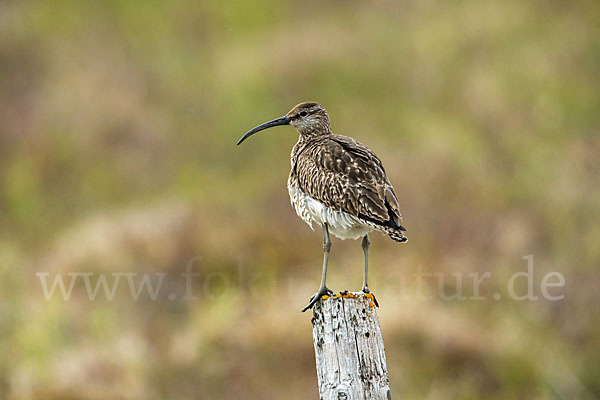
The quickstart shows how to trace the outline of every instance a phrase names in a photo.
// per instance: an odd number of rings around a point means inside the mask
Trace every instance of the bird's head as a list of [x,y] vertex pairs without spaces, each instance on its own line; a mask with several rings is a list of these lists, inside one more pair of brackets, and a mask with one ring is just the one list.
[[284,116],[262,124],[250,130],[238,141],[238,145],[255,133],[271,127],[282,125],[291,125],[297,129],[301,136],[305,137],[326,135],[331,133],[330,121],[328,113],[323,106],[315,102],[303,102],[294,107]]
[[291,109],[285,116],[290,119],[290,125],[296,128],[301,135],[314,136],[331,133],[331,129],[329,115],[323,106],[315,102],[302,102]]

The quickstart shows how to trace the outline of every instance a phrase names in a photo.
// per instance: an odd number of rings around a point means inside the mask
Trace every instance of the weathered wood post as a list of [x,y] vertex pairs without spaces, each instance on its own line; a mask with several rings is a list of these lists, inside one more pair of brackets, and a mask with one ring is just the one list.
[[320,398],[324,400],[366,400],[375,399],[387,400],[391,399],[383,340],[373,299],[370,294],[344,292],[333,297],[325,297],[316,303],[313,309],[313,334]]

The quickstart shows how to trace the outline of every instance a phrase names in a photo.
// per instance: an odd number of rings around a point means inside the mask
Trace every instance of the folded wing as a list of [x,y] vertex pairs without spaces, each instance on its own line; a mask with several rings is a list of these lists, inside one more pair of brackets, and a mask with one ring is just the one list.
[[386,176],[382,163],[370,149],[353,139],[345,136],[337,135],[328,135],[311,144],[303,150],[303,156],[299,157],[296,171],[300,186],[305,193],[327,206],[339,211],[343,211],[369,222],[382,226],[403,231],[402,220],[397,197],[393,188]]

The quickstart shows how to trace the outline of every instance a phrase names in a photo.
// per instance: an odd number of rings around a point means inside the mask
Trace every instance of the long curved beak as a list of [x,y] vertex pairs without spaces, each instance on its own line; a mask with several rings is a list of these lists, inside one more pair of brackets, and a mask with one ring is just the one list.
[[290,117],[284,116],[262,124],[250,130],[245,134],[243,136],[237,143],[238,146],[245,140],[252,135],[262,130],[276,126],[283,125],[290,125]]

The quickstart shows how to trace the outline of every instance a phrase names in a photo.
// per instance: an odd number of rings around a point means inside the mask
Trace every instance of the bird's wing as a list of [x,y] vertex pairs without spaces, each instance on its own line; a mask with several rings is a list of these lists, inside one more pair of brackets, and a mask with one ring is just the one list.
[[337,135],[326,135],[307,147],[302,156],[298,158],[297,172],[299,183],[303,191],[311,197],[327,206],[350,214],[377,224],[403,230],[398,200],[393,187],[387,178],[382,163],[370,149],[353,139],[345,136]]

